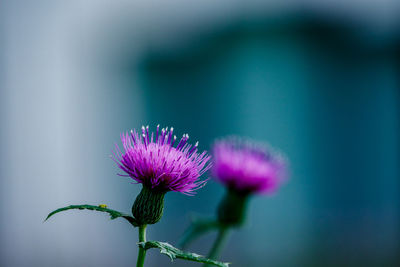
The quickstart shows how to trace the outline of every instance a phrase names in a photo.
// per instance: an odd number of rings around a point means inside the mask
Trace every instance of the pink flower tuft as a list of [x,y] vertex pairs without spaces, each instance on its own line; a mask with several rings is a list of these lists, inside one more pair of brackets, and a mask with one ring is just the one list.
[[112,158],[125,173],[119,175],[130,177],[137,182],[142,184],[150,189],[163,192],[174,191],[189,195],[193,195],[194,191],[204,186],[207,181],[201,180],[198,178],[212,166],[209,163],[210,157],[206,152],[198,153],[198,142],[193,146],[187,143],[189,136],[185,133],[175,148],[176,136],[173,135],[173,127],[160,130],[158,125],[155,134],[149,132],[149,127],[143,127],[141,136],[134,130],[121,136],[124,152],[121,152],[117,144]]
[[273,153],[263,145],[254,143],[248,140],[231,137],[215,142],[213,149],[214,165],[212,170],[213,174],[217,179],[228,187],[238,192],[251,193],[272,193],[276,191],[286,175],[286,163],[282,156]]

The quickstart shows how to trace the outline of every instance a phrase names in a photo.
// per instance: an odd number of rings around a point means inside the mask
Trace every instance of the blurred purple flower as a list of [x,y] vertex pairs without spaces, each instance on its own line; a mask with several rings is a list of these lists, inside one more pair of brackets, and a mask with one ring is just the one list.
[[159,124],[155,133],[149,133],[149,127],[142,127],[142,132],[141,136],[136,130],[121,135],[124,151],[122,153],[117,144],[112,158],[126,174],[120,174],[118,175],[129,177],[142,184],[150,189],[162,192],[175,191],[188,195],[193,195],[194,191],[204,186],[206,182],[198,178],[212,166],[209,163],[210,156],[205,151],[201,153],[197,153],[198,147],[198,142],[193,146],[187,143],[189,136],[185,133],[175,148],[174,145],[176,142],[176,137],[173,133],[173,127],[168,132],[168,128],[159,130]]
[[286,176],[286,162],[281,155],[274,153],[263,144],[257,144],[249,140],[232,137],[216,141],[213,147],[213,174],[217,179],[228,187],[236,191],[246,193],[271,193],[275,192]]

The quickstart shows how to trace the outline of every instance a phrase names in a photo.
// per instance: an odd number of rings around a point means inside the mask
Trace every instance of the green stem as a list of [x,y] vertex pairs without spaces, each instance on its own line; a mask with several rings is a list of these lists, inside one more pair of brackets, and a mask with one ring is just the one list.
[[[208,256],[209,259],[213,259],[217,260],[222,249],[225,243],[227,237],[228,231],[228,227],[226,226],[220,226],[219,229],[218,233],[217,238],[214,243],[212,248]],[[204,267],[210,266],[212,265],[204,264]]]
[[[146,254],[146,250],[143,248],[139,247],[139,251],[137,261],[137,263],[136,267],[143,267],[144,265],[145,258]],[[139,242],[146,242],[146,229],[147,225],[145,224],[140,226],[139,227]]]

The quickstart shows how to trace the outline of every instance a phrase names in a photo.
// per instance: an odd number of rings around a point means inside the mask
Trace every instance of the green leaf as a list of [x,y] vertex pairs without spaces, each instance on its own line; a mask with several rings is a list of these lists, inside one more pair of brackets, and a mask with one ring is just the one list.
[[209,259],[197,254],[188,252],[185,252],[174,247],[168,243],[164,242],[154,241],[148,241],[146,242],[142,242],[138,243],[139,247],[143,248],[146,250],[152,248],[157,248],[161,251],[159,252],[166,255],[171,259],[171,261],[175,259],[175,258],[192,261],[223,267],[228,267],[229,263],[220,262],[215,260]]
[[139,226],[138,225],[135,218],[129,215],[120,212],[115,210],[109,209],[105,207],[102,205],[97,206],[84,204],[85,205],[72,205],[55,210],[50,213],[45,220],[46,221],[55,214],[64,211],[72,209],[76,209],[83,210],[83,209],[99,211],[108,213],[111,217],[111,220],[115,219],[120,217],[125,219],[135,227]]
[[192,218],[192,220],[191,224],[184,233],[180,241],[180,245],[182,248],[186,248],[192,241],[196,239],[203,234],[210,231],[220,228],[220,223],[214,219],[204,219]]

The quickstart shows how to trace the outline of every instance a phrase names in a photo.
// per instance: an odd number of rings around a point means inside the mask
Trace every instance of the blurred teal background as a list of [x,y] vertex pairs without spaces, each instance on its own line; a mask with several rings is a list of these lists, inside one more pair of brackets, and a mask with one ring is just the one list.
[[[111,208],[128,212],[141,187],[117,175],[118,170],[109,155],[121,132],[146,125],[173,126],[178,134],[189,133],[192,142],[199,140],[201,149],[209,149],[215,138],[235,134],[265,141],[284,152],[290,160],[290,179],[275,196],[252,198],[246,226],[232,234],[221,258],[235,266],[400,266],[400,201],[399,138],[400,92],[399,88],[400,38],[399,5],[397,1],[340,1],[331,4],[320,1],[293,1],[283,4],[278,1],[222,2],[187,2],[176,0],[172,2],[120,1],[4,1],[0,10],[0,146],[0,209],[0,266],[134,266],[136,259],[137,232],[122,220],[110,221],[105,215],[88,212],[68,212],[42,223],[49,211],[68,204],[86,203],[95,204],[106,203]],[[176,244],[189,223],[190,215],[212,216],[224,192],[223,187],[212,181],[191,198],[174,192],[167,194],[165,213],[160,223],[148,229],[148,238]],[[145,266],[200,266],[177,260],[173,263],[156,251],[150,251]],[[189,250],[205,255],[216,235],[210,234],[196,241]]]

